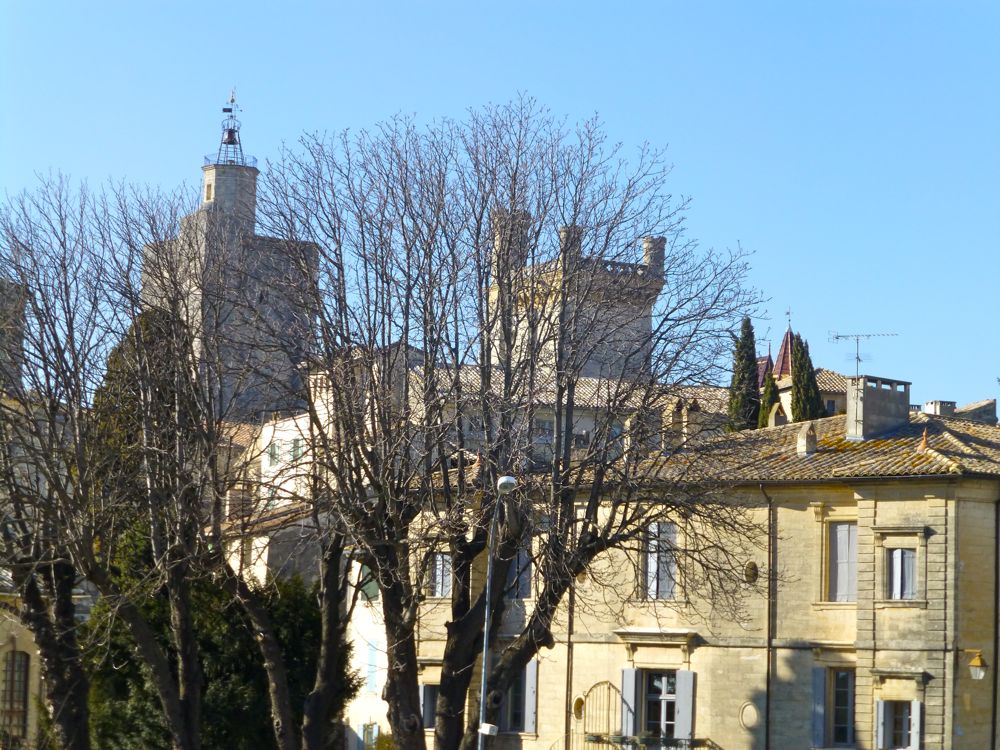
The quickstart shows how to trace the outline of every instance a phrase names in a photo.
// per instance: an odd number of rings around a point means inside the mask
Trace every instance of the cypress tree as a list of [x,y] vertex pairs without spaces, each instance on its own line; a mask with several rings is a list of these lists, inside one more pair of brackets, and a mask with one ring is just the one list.
[[768,371],[765,377],[759,412],[758,428],[763,428],[768,426],[769,415],[774,404],[778,402],[778,395],[776,382],[773,376],[772,372]]
[[756,347],[753,327],[749,317],[745,317],[742,322],[740,335],[735,343],[732,380],[729,393],[728,417],[730,430],[754,429],[757,425],[760,402],[757,380]]
[[793,422],[805,421],[826,416],[819,390],[814,369],[809,352],[808,345],[799,334],[795,334],[793,339],[792,354],[792,381],[791,418]]

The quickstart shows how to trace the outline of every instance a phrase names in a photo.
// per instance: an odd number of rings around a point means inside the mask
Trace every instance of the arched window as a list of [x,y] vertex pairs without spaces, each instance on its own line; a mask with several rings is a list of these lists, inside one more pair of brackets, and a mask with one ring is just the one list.
[[3,665],[3,683],[0,695],[0,718],[2,735],[7,738],[23,738],[27,736],[28,722],[28,681],[30,658],[28,653],[21,651],[13,651],[5,655]]

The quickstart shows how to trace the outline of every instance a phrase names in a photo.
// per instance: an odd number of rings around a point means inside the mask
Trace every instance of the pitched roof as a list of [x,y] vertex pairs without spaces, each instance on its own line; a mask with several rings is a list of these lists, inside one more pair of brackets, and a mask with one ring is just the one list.
[[[816,368],[815,371],[818,387],[821,392],[827,393],[846,394],[847,388],[847,377],[839,373],[825,368]],[[779,390],[783,390],[792,387],[792,377],[790,374],[778,380],[776,384]]]
[[[669,461],[662,469],[665,478],[674,478],[681,472],[689,478],[708,479],[722,477],[740,482],[836,481],[851,479],[972,475],[1000,477],[1000,427],[962,419],[915,413],[906,424],[881,436],[863,441],[851,441],[846,438],[846,419],[844,415],[814,420],[817,439],[815,454],[801,455],[796,452],[796,441],[804,423],[795,423],[759,430],[749,430],[716,438],[681,458],[679,466]],[[927,433],[927,447],[922,447],[925,429]]]
[[783,337],[777,356],[774,362],[773,373],[773,377],[777,380],[787,375],[790,376],[792,371],[792,349],[793,333],[790,325]]
[[768,355],[761,357],[757,357],[756,361],[757,369],[757,384],[758,388],[763,388],[765,379],[768,372],[772,371],[774,365],[770,353]]

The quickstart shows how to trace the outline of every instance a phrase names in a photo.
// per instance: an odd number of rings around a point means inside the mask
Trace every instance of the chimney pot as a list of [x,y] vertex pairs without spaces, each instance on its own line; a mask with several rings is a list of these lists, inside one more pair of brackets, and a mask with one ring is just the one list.
[[817,440],[814,423],[810,421],[804,425],[797,435],[796,446],[796,452],[798,456],[808,456],[815,453]]

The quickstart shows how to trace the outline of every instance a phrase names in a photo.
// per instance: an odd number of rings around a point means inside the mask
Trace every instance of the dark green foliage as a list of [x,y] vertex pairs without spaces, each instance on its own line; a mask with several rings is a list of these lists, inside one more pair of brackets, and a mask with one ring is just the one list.
[[779,401],[777,386],[771,371],[766,373],[761,398],[758,423],[758,428],[763,428],[768,426],[768,421],[771,409],[775,403]]
[[792,357],[792,379],[791,418],[793,422],[805,421],[826,416],[809,351],[808,345],[798,333],[793,336]]
[[[251,628],[242,611],[208,581],[194,585],[193,599],[200,652],[205,679],[201,746],[206,750],[251,750],[275,747],[266,680]],[[125,627],[115,621],[106,633],[101,630],[110,613],[103,601],[96,609],[88,629],[90,636],[104,639],[104,648],[95,650],[87,666],[91,676],[91,732],[94,746],[110,750],[169,750],[170,744],[157,695],[139,664],[133,659],[133,644]],[[268,606],[284,648],[293,706],[300,708],[313,683],[321,627],[317,596],[298,578],[275,582],[269,587]],[[142,611],[166,642],[169,630],[169,609],[165,596],[155,596],[146,600]],[[345,646],[343,659],[345,672],[349,651]]]
[[730,431],[757,428],[760,403],[757,381],[756,347],[753,327],[749,317],[745,317],[742,322],[740,335],[735,343],[732,380],[729,393],[728,419]]

